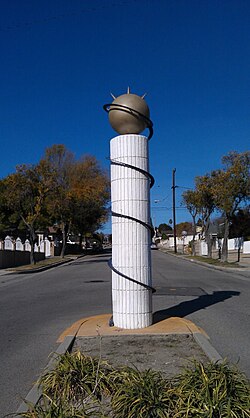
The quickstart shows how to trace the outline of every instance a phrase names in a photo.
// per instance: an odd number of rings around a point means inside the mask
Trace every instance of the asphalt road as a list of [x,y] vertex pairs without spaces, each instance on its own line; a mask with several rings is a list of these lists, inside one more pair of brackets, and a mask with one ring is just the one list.
[[55,351],[58,345],[56,341],[60,334],[73,323],[82,317],[111,312],[111,274],[106,262],[110,256],[101,255],[97,258],[89,256],[77,260],[71,264],[67,264],[43,272],[31,274],[0,276],[0,363],[1,367],[0,378],[0,418],[7,414],[16,411],[22,400],[26,395],[48,361],[48,356]]
[[[1,366],[0,381],[0,418],[4,417],[7,413],[15,412],[21,400],[27,393],[47,362],[49,354],[57,348],[56,338],[71,324],[83,317],[104,313],[111,312],[111,274],[107,265],[108,255],[88,256],[68,264],[42,272],[33,274],[0,276],[0,362]],[[223,357],[227,357],[234,362],[239,361],[239,367],[250,376],[249,354],[250,350],[249,302],[250,298],[250,279],[234,273],[227,273],[211,269],[153,250],[153,280],[158,292],[152,297],[156,320],[169,316],[184,316],[194,322],[208,333],[212,343]]]
[[153,300],[155,315],[158,319],[171,316],[184,317],[191,320],[208,334],[212,344],[222,356],[232,362],[237,363],[239,368],[250,378],[250,362],[249,358],[250,348],[250,272],[238,272],[216,270],[184,260],[174,256],[155,251],[153,259],[153,277],[157,290]]

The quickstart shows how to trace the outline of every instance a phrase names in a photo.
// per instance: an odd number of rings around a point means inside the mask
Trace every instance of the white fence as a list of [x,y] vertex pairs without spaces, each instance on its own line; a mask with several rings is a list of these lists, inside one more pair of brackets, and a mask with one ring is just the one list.
[[243,248],[243,254],[250,254],[250,241],[246,241],[245,243],[244,241]]
[[[6,236],[5,239],[0,241],[0,269],[4,268],[15,267],[23,265],[30,263],[31,247],[29,240],[27,240],[23,243],[19,237],[15,240],[10,237],[11,236]],[[50,243],[48,239],[45,239],[43,245],[39,245],[35,244],[34,249],[35,252],[34,257],[36,262],[44,259],[45,257],[50,255]]]
[[[176,243],[178,252],[188,252],[188,248],[189,244],[193,239],[193,235],[186,235],[182,237],[176,237]],[[172,236],[165,240],[163,240],[161,239],[159,243],[159,244],[165,248],[169,249],[173,249],[174,247],[174,237]],[[155,240],[157,243],[157,238]]]
[[[25,251],[29,252],[31,251],[31,247],[30,243],[28,239],[23,243],[19,237],[15,240],[13,240],[10,236],[6,236],[4,240],[0,240],[0,250],[21,251]],[[51,252],[51,244],[47,237],[43,240],[41,240],[39,245],[35,244],[34,249],[35,252],[40,253],[45,253],[45,257],[48,257],[52,255]]]
[[[250,241],[244,241],[240,238],[228,239],[228,248],[229,252],[238,250],[240,245],[242,255],[243,254],[250,254]],[[186,236],[182,238],[176,238],[177,249],[181,252],[187,249],[189,242],[194,238],[190,235],[191,236]],[[207,243],[203,240],[196,240],[196,247],[200,255],[206,256],[208,253]],[[160,245],[166,248],[173,249],[174,247],[174,237],[169,237],[169,239],[160,241]],[[219,244],[217,238],[213,245],[213,249],[219,250]],[[221,243],[222,247],[223,240],[222,238]]]
[[[243,240],[238,238],[228,239],[228,251],[238,251],[240,247],[240,249],[242,254],[250,254],[250,241],[247,241],[243,242]],[[205,241],[201,241],[200,246],[201,255],[207,255],[208,251],[207,250],[207,245]],[[214,248],[217,250],[219,250],[219,244],[217,239]],[[223,240],[222,238],[221,243],[221,247],[222,249]]]

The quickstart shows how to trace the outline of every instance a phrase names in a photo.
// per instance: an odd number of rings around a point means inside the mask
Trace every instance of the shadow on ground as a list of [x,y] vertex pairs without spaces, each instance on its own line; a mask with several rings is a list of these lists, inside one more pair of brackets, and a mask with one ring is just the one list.
[[173,317],[184,317],[195,312],[210,306],[224,301],[234,296],[239,296],[241,292],[235,291],[215,291],[211,294],[202,295],[195,299],[188,301],[182,302],[175,306],[161,310],[157,311],[153,314],[153,323],[156,323],[168,318]]

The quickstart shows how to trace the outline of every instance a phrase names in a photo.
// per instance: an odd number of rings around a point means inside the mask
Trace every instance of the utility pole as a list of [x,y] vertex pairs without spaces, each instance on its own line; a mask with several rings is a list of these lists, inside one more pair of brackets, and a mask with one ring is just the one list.
[[176,235],[176,216],[175,199],[175,190],[177,186],[175,184],[175,177],[176,169],[173,169],[172,176],[172,181],[173,199],[173,222],[174,240],[174,252],[177,253]]

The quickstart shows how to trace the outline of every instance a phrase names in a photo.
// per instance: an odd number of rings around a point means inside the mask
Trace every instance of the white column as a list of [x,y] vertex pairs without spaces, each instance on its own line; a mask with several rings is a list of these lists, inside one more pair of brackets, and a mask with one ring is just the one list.
[[[114,268],[125,275],[147,285],[151,286],[151,253],[150,249],[151,237],[150,230],[138,222],[124,218],[112,216],[112,263]],[[111,199],[112,211],[135,218],[149,224],[150,220],[150,181],[148,177],[133,169],[117,165],[111,165]],[[126,279],[112,271],[112,296],[114,325],[121,328],[132,329],[144,328],[152,324],[152,291]],[[120,162],[135,166],[148,172],[148,140],[146,136],[132,134],[118,136],[112,139],[110,145],[112,161]]]

